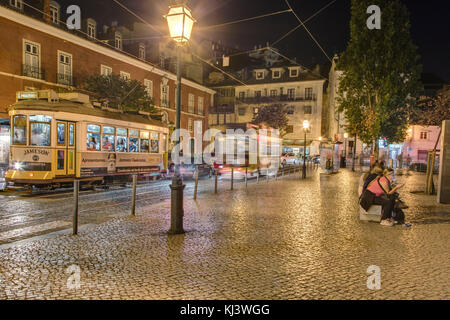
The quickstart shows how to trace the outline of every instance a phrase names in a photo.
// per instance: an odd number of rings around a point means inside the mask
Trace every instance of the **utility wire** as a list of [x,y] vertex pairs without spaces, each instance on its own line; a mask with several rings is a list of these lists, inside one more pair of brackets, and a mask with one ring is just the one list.
[[272,16],[284,13],[290,12],[293,10],[289,9],[286,9],[288,10],[284,10],[267,14],[262,15],[253,17],[224,23],[216,25],[201,27],[198,28],[201,30],[205,30],[218,27],[234,24],[242,22],[254,20],[270,16]]
[[329,57],[322,47],[315,38],[304,24],[302,21],[295,12],[290,5],[288,0],[285,0],[285,1],[288,6],[292,11],[292,12],[297,19],[300,23],[303,26],[310,36],[321,50],[328,59],[331,63],[332,61],[330,57]]
[[[308,18],[303,22],[305,24],[321,12],[330,6],[338,0],[333,0],[325,6],[323,7]],[[294,28],[284,35],[279,39],[272,44],[273,45],[277,44],[279,42],[285,38],[293,32],[302,26],[302,24],[299,24]]]

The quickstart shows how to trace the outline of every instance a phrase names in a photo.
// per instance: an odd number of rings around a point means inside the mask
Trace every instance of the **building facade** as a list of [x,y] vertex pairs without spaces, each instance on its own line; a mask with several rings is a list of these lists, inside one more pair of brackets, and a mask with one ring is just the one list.
[[214,89],[217,93],[214,106],[209,116],[209,126],[223,126],[235,124],[251,123],[263,107],[275,104],[282,105],[287,109],[288,126],[283,137],[283,152],[303,153],[305,138],[303,127],[303,120],[309,120],[310,128],[306,134],[307,154],[319,154],[319,139],[322,135],[322,115],[323,93],[324,84],[326,80],[298,65],[274,63],[274,65],[248,69],[240,72],[242,83],[215,86]]
[[[173,126],[175,118],[176,75],[149,62],[144,48],[138,44],[136,48],[124,44],[120,28],[116,27],[101,29],[92,17],[83,21],[81,30],[70,30],[59,20],[52,20],[54,16],[61,17],[62,8],[58,11],[54,1],[30,1],[34,9],[27,8],[27,1],[19,1],[20,5],[16,6],[17,2],[2,1],[0,3],[0,44],[0,56],[5,58],[0,59],[0,118],[8,118],[7,111],[8,106],[15,102],[17,91],[52,89],[59,92],[76,91],[86,77],[98,74],[106,75],[114,73],[133,80],[138,80],[147,87],[147,92],[153,99],[155,105],[160,111],[164,121]],[[214,91],[193,81],[182,78],[181,102],[182,108],[181,127],[193,132],[193,121],[201,121],[205,131],[208,125],[208,111],[213,101]],[[115,39],[104,40],[98,39],[104,34]]]

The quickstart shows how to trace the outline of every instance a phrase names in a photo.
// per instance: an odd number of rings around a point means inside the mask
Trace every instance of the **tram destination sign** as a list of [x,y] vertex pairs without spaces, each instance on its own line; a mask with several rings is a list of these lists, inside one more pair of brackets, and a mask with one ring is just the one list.
[[81,155],[81,162],[80,173],[82,177],[105,175],[111,174],[140,173],[148,173],[157,171],[162,162],[162,155],[158,154],[126,153],[108,153],[84,152]]

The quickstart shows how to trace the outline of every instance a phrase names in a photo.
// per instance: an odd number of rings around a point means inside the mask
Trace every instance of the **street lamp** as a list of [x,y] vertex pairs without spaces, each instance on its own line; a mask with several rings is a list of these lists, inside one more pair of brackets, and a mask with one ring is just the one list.
[[346,161],[347,149],[347,145],[348,133],[344,133],[344,154],[341,161],[341,168],[345,168],[346,166]]
[[[181,47],[189,41],[195,20],[193,19],[191,11],[185,4],[179,4],[169,7],[169,11],[165,18],[167,19],[170,35],[170,37],[177,43],[177,80],[176,103],[176,127],[175,144],[179,144],[180,139],[181,103]],[[183,224],[183,217],[184,213],[183,206],[183,191],[185,186],[180,175],[180,160],[178,155],[178,160],[175,166],[175,172],[170,186],[171,190],[171,226],[168,234],[180,234],[184,233]]]
[[306,177],[306,136],[307,130],[308,130],[310,125],[308,120],[304,120],[303,122],[304,138],[304,155],[303,164],[302,175],[302,179],[305,179]]

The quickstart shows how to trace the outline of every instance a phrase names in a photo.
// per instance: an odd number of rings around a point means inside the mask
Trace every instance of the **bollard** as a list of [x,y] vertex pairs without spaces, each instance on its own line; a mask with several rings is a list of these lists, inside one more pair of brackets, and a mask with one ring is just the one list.
[[78,222],[79,202],[79,180],[74,180],[74,202],[73,221],[73,235],[77,235],[78,231]]
[[266,169],[266,182],[269,182],[269,169]]
[[219,170],[215,169],[215,194],[217,194],[218,190],[217,191],[218,185],[218,171]]
[[231,170],[231,190],[233,190],[234,184],[234,167],[232,167]]
[[245,185],[247,189],[248,181],[248,167],[246,167],[245,174]]
[[283,178],[284,174],[284,168],[281,168],[282,176]]
[[194,196],[194,200],[198,199],[197,198],[198,183],[199,175],[198,166],[196,166],[195,175],[195,179]]
[[257,174],[257,183],[259,183],[259,181],[260,171],[258,167]]
[[133,174],[132,177],[133,178],[132,183],[132,200],[131,211],[131,215],[135,216],[136,198],[136,194],[137,178],[137,174]]

